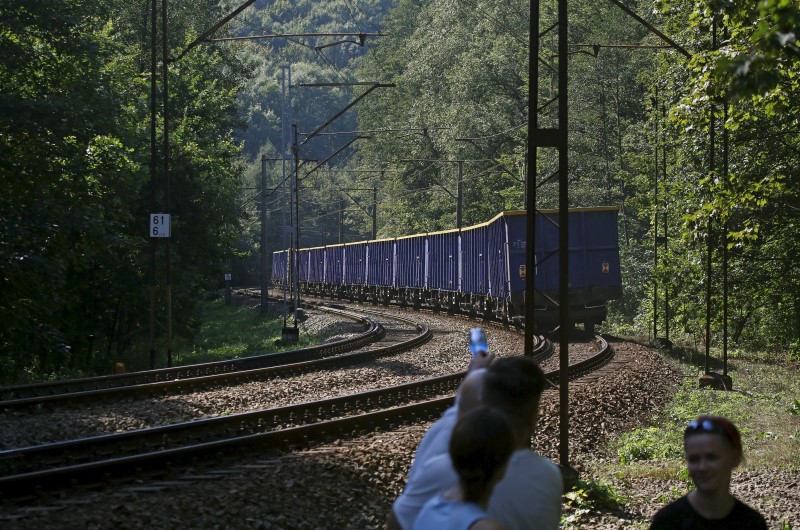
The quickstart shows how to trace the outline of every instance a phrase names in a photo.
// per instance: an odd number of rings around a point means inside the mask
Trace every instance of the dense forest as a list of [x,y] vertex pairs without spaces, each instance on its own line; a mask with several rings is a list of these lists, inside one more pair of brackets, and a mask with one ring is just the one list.
[[[290,176],[297,159],[301,246],[354,241],[372,237],[374,213],[378,238],[455,227],[458,171],[464,182],[463,223],[483,222],[501,210],[523,208],[527,191],[530,3],[517,0],[381,0],[281,1],[208,0],[155,2],[155,25],[152,0],[54,0],[46,2],[0,0],[0,175],[4,192],[0,199],[0,381],[11,382],[76,373],[107,372],[117,352],[147,343],[151,305],[155,306],[157,348],[164,349],[164,310],[171,302],[174,336],[189,339],[197,325],[197,303],[232,270],[236,284],[258,283],[260,198],[266,197],[269,252],[285,245]],[[625,297],[613,303],[608,329],[703,342],[710,269],[712,344],[723,341],[722,284],[727,279],[731,347],[800,354],[800,171],[800,52],[795,31],[800,25],[800,7],[792,0],[733,2],[718,0],[569,0],[569,181],[571,206],[619,206]],[[539,102],[556,99],[556,0],[541,2]],[[537,158],[537,207],[557,205],[554,154],[542,149]],[[169,241],[149,237],[149,213],[170,212],[173,232]],[[669,37],[671,45],[620,8],[620,2]],[[554,120],[555,104],[540,107],[540,120]],[[246,3],[246,7],[201,41],[207,31]],[[165,35],[162,6],[169,5]],[[261,190],[262,166],[268,183]]]

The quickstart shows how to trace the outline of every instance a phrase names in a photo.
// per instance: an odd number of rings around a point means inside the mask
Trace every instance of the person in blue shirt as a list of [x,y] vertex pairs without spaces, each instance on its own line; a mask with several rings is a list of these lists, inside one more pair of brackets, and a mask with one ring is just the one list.
[[[511,425],[514,436],[515,449],[509,460],[508,470],[496,486],[488,505],[488,513],[508,530],[557,530],[560,523],[563,487],[561,474],[557,466],[531,449],[531,444],[538,422],[539,406],[543,391],[548,383],[544,373],[535,361],[525,355],[496,359],[484,370],[476,370],[473,391],[459,393],[459,416],[468,396],[480,397],[478,405],[496,408],[503,412]],[[415,463],[403,493],[394,503],[387,530],[411,530],[414,522],[425,503],[436,495],[446,492],[458,484],[458,477],[448,452],[434,455],[428,453],[425,459]],[[467,390],[467,385],[462,383],[462,390]]]
[[486,512],[493,489],[504,474],[510,457],[515,448],[514,434],[511,425],[503,412],[494,408],[481,407],[460,417],[453,430],[449,445],[449,453],[452,465],[458,476],[458,485],[443,494],[438,494],[426,503],[414,523],[413,530],[504,530],[504,526]]
[[437,493],[444,492],[457,482],[457,477],[450,462],[448,446],[453,428],[458,418],[470,411],[482,405],[483,380],[487,369],[495,355],[484,350],[474,352],[466,376],[458,390],[455,404],[447,409],[440,420],[434,423],[424,435],[419,445],[408,473],[406,485],[401,495],[394,501],[387,523],[387,530],[411,530],[414,521],[425,503]]

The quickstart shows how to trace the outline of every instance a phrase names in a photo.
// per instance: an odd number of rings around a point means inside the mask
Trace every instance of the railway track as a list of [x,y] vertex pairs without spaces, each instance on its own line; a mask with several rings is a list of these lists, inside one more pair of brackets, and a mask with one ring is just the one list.
[[[189,461],[199,456],[212,454],[219,456],[234,454],[246,447],[256,447],[260,450],[302,446],[323,441],[331,436],[340,437],[378,429],[391,429],[401,424],[418,422],[436,417],[453,402],[453,395],[466,372],[449,375],[331,399],[122,433],[16,449],[0,452],[0,491],[5,497],[29,494],[38,490],[76,483],[85,483],[100,480],[112,474],[124,476],[141,469]],[[606,342],[599,338],[597,354],[582,362],[570,367],[570,378],[574,378],[609,360],[611,351]],[[546,358],[552,350],[550,343],[543,341],[537,345],[537,357]],[[557,370],[547,374],[553,382],[558,379]],[[394,344],[394,348],[409,348],[411,339],[406,344]]]
[[[379,355],[389,354],[397,351],[386,346],[396,338],[386,338],[386,328],[363,311],[355,312],[344,308],[321,304],[312,304],[316,309],[361,323],[364,329],[356,336],[308,348],[224,361],[82,379],[76,379],[43,384],[8,387],[0,387],[0,410],[22,410],[26,408],[53,408],[116,399],[142,399],[195,391],[216,386],[239,384],[255,380],[264,380],[309,372],[320,369],[367,362]],[[417,335],[416,342],[405,347],[411,347],[429,339],[431,333],[407,318],[404,324]],[[391,317],[398,322],[400,317]],[[381,313],[373,312],[373,316]]]

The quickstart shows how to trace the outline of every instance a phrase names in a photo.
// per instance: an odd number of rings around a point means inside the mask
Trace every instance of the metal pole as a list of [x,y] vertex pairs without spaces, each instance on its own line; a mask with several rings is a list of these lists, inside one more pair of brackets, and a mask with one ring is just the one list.
[[[286,97],[287,72],[289,76],[288,84],[291,84],[289,65],[284,65],[281,83],[282,87],[281,142],[282,180],[281,184],[282,190],[282,226],[283,234],[282,241],[284,249],[288,249],[289,245],[287,227],[288,229],[286,205],[287,207],[286,186],[287,179],[286,172],[286,166],[288,146],[287,131],[287,124],[290,122],[287,120]],[[284,325],[287,311],[287,292],[289,256],[287,253],[285,277],[283,283],[283,303]]]
[[457,228],[461,229],[462,225],[462,213],[463,191],[463,163],[462,159],[457,161],[458,167],[458,173],[457,196]]
[[[537,144],[534,140],[527,148],[526,207],[526,256],[524,308],[525,323],[524,334],[524,354],[530,357],[533,353],[535,273],[535,243],[536,185],[537,169],[536,165],[537,151]],[[539,23],[540,17],[538,0],[530,1],[530,21],[529,76],[528,119],[528,137],[534,139],[538,129],[538,115],[539,65],[538,61],[539,49]]]
[[559,446],[560,464],[564,469],[570,468],[569,455],[569,329],[570,325],[569,310],[569,279],[568,275],[569,231],[568,209],[569,205],[568,180],[568,73],[567,65],[568,51],[568,23],[567,0],[558,0],[558,89],[559,107],[558,111],[559,161],[559,309],[560,335],[559,391],[560,403],[560,442]]
[[265,315],[268,309],[267,294],[268,279],[267,258],[267,220],[266,209],[267,205],[266,198],[266,166],[267,156],[262,154],[261,165],[261,225],[260,250],[261,264],[261,283],[260,312]]
[[[723,376],[725,377],[726,384],[730,382],[727,378],[728,344],[728,274],[729,270],[728,255],[728,218],[726,217],[723,226],[723,233],[722,237],[723,249]],[[728,102],[726,97],[723,104],[723,182],[726,190],[729,177],[729,138],[726,126],[728,115]],[[723,38],[726,42],[728,38],[727,26],[723,26]]]
[[[372,239],[377,239],[377,186],[373,186],[373,198],[372,221]],[[381,181],[383,181],[384,175],[384,171],[381,171]]]
[[[668,230],[667,219],[669,208],[667,204],[667,163],[666,146],[667,142],[663,142],[662,149],[662,162],[663,160],[662,172],[665,190],[663,208],[663,214],[662,221],[664,237],[664,251],[663,256],[667,266],[669,266],[668,247]],[[665,309],[665,323],[664,327],[665,333],[665,339],[669,342],[670,332],[670,313],[669,282],[665,280],[664,285]],[[666,124],[666,111],[664,103],[662,98],[662,123]],[[662,134],[666,134],[666,125],[662,130]]]
[[658,117],[657,113],[658,107],[658,87],[656,84],[655,89],[655,97],[653,101],[654,113],[655,144],[654,145],[654,216],[653,239],[654,258],[653,265],[653,338],[657,341],[658,337],[657,328],[658,306],[658,282],[657,278],[658,258],[658,168],[659,164],[658,135]]
[[[723,254],[723,330],[723,376],[727,376],[728,344],[728,276],[729,269],[728,256],[728,219],[726,218],[723,225],[722,242],[723,246],[722,250]],[[728,114],[728,105],[726,100],[723,105],[723,181],[726,188],[729,174],[728,157],[729,140],[727,128],[724,125],[727,120]]]
[[[706,305],[705,340],[705,358],[704,371],[706,375],[710,372],[710,354],[711,332],[711,287],[712,281],[713,233],[713,223],[712,218],[709,214],[708,225],[706,283],[705,301]],[[709,129],[710,146],[709,161],[709,171],[713,177],[716,170],[715,161],[715,129],[714,104],[712,99],[710,108]],[[717,45],[716,40],[716,35],[717,29],[715,16],[712,22],[712,49],[716,49]]]
[[[151,159],[150,163],[151,185],[151,213],[156,212],[157,194],[157,182],[156,178],[157,168],[157,143],[156,139],[157,101],[157,0],[151,0],[151,94],[150,109],[151,113],[150,120]],[[150,351],[149,368],[155,370],[155,357],[156,353],[155,342],[155,315],[157,288],[156,281],[156,271],[157,267],[156,256],[156,245],[155,238],[150,237],[151,264],[150,287],[149,285],[150,308],[149,325]]]
[[711,315],[711,294],[712,258],[713,250],[712,246],[713,224],[711,217],[709,217],[708,224],[708,233],[706,265],[706,283],[705,302],[706,306],[705,337],[704,346],[705,350],[704,373],[707,374],[710,372],[710,367]]
[[[169,48],[168,43],[168,0],[162,0],[162,21],[163,71],[164,137],[164,174],[166,185],[165,201],[167,213],[171,213],[170,191],[169,156],[169,126],[168,71]],[[166,242],[166,299],[167,321],[167,366],[172,367],[172,304],[171,281],[171,234],[172,226],[170,226],[170,234]]]
[[525,144],[525,152],[524,156],[522,160],[522,175],[521,175],[523,182],[523,205],[522,209],[525,209],[527,207],[528,195],[528,180],[527,176],[528,172],[527,166],[528,152],[528,143],[526,139]]
[[295,243],[294,247],[295,251],[294,269],[294,296],[293,300],[294,322],[295,330],[298,326],[298,314],[297,314],[299,298],[299,262],[300,234],[299,207],[299,150],[297,125],[293,123],[294,149],[294,189],[295,225],[294,229]]

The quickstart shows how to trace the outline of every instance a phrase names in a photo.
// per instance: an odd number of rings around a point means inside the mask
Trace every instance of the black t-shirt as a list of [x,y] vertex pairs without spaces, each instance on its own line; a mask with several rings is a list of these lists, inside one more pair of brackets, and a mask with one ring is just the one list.
[[737,499],[733,509],[728,515],[721,519],[706,519],[696,512],[688,500],[686,495],[659,510],[655,515],[649,530],[768,530],[764,517],[758,512]]

